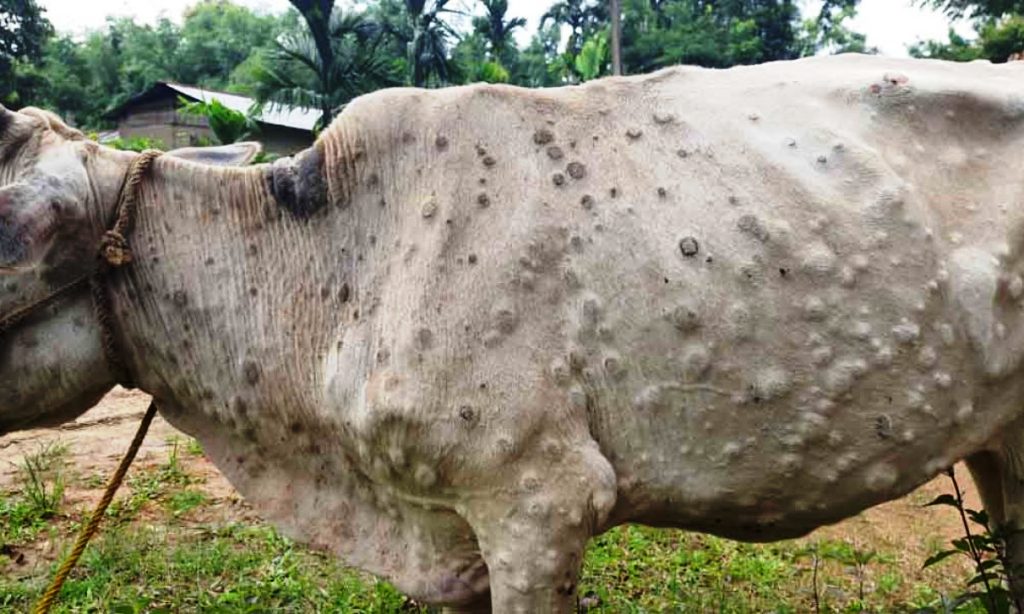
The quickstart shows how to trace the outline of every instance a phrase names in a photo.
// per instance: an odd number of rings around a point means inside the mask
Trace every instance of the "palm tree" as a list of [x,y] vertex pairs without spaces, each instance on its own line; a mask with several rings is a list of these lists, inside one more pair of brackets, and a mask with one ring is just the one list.
[[433,74],[440,83],[450,82],[452,70],[448,55],[449,38],[458,38],[457,33],[441,19],[441,14],[457,12],[446,8],[449,0],[434,0],[428,8],[427,0],[404,0],[408,22],[406,40],[411,84],[417,87],[425,87]]
[[543,28],[548,21],[568,26],[570,30],[569,37],[567,41],[566,52],[574,56],[580,53],[584,40],[596,28],[605,24],[609,18],[606,7],[603,3],[597,4],[589,4],[588,0],[559,0],[548,9],[541,17],[540,28]]
[[508,52],[515,48],[513,34],[515,30],[526,26],[526,19],[521,17],[513,18],[506,21],[505,17],[508,9],[508,0],[480,0],[486,12],[484,16],[474,17],[473,22],[474,30],[488,41],[491,58],[507,67],[511,64]]
[[290,32],[275,41],[275,49],[256,71],[255,97],[260,105],[311,107],[322,112],[316,128],[321,129],[327,126],[340,107],[356,96],[384,87],[398,84],[393,65],[380,48],[383,31],[379,25],[359,14],[345,13],[338,7],[333,7],[333,0],[291,0],[302,13],[309,29]]

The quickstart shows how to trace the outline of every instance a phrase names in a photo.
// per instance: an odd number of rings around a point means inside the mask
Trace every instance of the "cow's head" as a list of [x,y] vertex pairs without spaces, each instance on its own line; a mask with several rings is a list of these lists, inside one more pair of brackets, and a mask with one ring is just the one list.
[[[47,296],[70,281],[95,270],[99,239],[112,221],[121,184],[134,153],[118,151],[97,145],[47,111],[29,108],[15,113],[0,107],[0,318]],[[58,302],[39,310],[0,337],[0,433],[31,426],[52,425],[71,419],[92,406],[115,382],[102,350],[101,334],[86,287]],[[189,148],[168,153],[204,164],[247,164],[259,151],[259,144],[245,143],[216,148]]]

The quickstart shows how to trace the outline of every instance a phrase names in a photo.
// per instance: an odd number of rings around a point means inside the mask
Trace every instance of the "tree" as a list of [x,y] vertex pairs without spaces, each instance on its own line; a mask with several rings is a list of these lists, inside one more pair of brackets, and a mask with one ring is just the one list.
[[968,61],[978,59],[987,59],[994,62],[1005,62],[1010,56],[1024,52],[1024,0],[920,0],[920,4],[937,8],[956,19],[967,17],[972,18],[977,39],[971,40],[957,34],[952,28],[949,32],[947,41],[924,41],[909,47],[910,55],[958,61]]
[[482,82],[495,83],[507,83],[510,79],[510,74],[503,64],[491,58],[488,50],[489,42],[482,34],[475,32],[462,38],[452,51],[452,59],[457,72],[456,77],[459,82],[464,83]]
[[246,8],[225,0],[203,0],[186,11],[179,33],[180,38],[175,52],[178,57],[179,72],[177,76],[183,82],[202,86],[212,89],[232,89],[231,75],[237,67],[253,57],[257,57],[260,51],[271,47],[272,43],[283,30],[282,20],[276,17],[259,15]]
[[289,0],[300,14],[308,27],[308,41],[312,42],[316,50],[316,56],[319,60],[319,71],[327,71],[332,63],[333,57],[333,49],[330,42],[331,32],[330,24],[334,6],[334,0]]
[[581,81],[591,80],[607,74],[607,68],[610,57],[606,34],[602,32],[591,37],[584,43],[580,53],[574,58],[574,65],[576,72],[580,77]]
[[593,4],[588,0],[559,0],[542,15],[539,26],[543,28],[549,21],[570,28],[565,51],[572,56],[578,55],[585,40],[608,23],[608,15],[604,4]]
[[[333,8],[326,23],[321,18],[322,3],[295,3],[311,6],[309,16],[304,18],[308,27],[284,34],[275,44],[274,51],[258,66],[254,68],[255,88],[254,95],[260,104],[317,108],[321,114],[317,124],[320,129],[326,127],[342,105],[358,95],[398,83],[392,65],[379,49],[382,33],[380,25],[357,13],[346,13],[337,7]],[[328,50],[324,51],[323,42]]]
[[621,50],[621,0],[609,0],[609,8],[611,20],[611,53],[612,75],[622,75]]
[[53,34],[53,27],[43,15],[43,11],[34,0],[0,0],[0,101],[7,105],[18,106],[23,103],[24,96],[19,95],[19,85],[16,76],[16,65],[23,60],[29,61],[40,56],[47,41]]
[[979,38],[971,40],[961,36],[952,28],[948,31],[948,40],[944,42],[931,40],[917,43],[909,48],[909,52],[912,56],[957,61],[971,61],[979,59],[985,59],[995,62],[1006,62],[1011,55],[1024,52],[1024,16],[1012,15],[1002,19],[991,19],[981,20],[975,24]]
[[990,21],[982,26],[979,38],[983,57],[995,62],[1006,62],[1012,55],[1024,53],[1024,15],[1012,15],[1003,19]]
[[1024,14],[1024,0],[918,0],[918,4],[935,8],[941,10],[952,18],[977,17],[999,18],[1011,14]]
[[528,87],[546,87],[562,84],[562,74],[561,67],[562,57],[558,51],[560,39],[560,28],[558,24],[553,23],[541,28],[532,38],[530,44],[519,54],[519,58],[511,78],[511,82]]
[[668,65],[681,63],[717,67],[790,59],[816,53],[823,48],[833,51],[864,50],[864,37],[843,27],[843,22],[854,14],[857,0],[827,0],[816,17],[805,21],[795,1],[791,0],[623,0],[623,63],[625,72],[647,72]]
[[486,13],[482,16],[475,17],[472,22],[474,32],[486,39],[491,60],[495,61],[504,66],[511,66],[516,46],[514,38],[514,31],[526,26],[526,19],[521,17],[506,19],[508,4],[507,0],[479,0]]
[[405,0],[405,4],[410,34],[407,44],[411,84],[417,87],[425,87],[433,75],[439,84],[450,83],[452,74],[448,53],[449,37],[458,38],[456,34],[441,17],[444,12],[453,12],[445,8],[450,0],[433,0],[430,4],[425,0]]
[[101,106],[89,97],[93,95],[89,69],[80,45],[69,36],[60,36],[49,39],[43,51],[42,58],[31,64],[23,63],[19,66],[20,79],[24,79],[26,73],[33,71],[41,86],[26,102],[38,106],[42,106],[52,109],[67,121],[74,123],[92,120]]
[[846,21],[854,16],[856,11],[855,6],[840,6],[828,11],[824,8],[816,19],[809,19],[804,21],[800,56],[812,55],[823,50],[833,54],[844,53],[859,53],[876,54],[879,50],[875,47],[868,47],[865,34],[853,32],[845,25]]

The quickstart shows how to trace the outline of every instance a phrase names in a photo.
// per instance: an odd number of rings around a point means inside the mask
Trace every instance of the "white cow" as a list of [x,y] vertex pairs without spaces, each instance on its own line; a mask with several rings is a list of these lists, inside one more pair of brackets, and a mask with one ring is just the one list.
[[[113,331],[129,371],[170,422],[197,438],[240,492],[286,533],[389,579],[420,601],[505,612],[570,612],[584,548],[589,537],[625,521],[686,528],[747,540],[791,538],[906,493],[965,457],[996,523],[1024,529],[1024,156],[1024,65],[963,64],[844,56],[721,70],[682,68],[549,90],[480,85],[431,91],[398,88],[356,99],[308,151],[268,166],[220,168],[162,157],[143,182],[132,264],[109,281]],[[91,251],[108,223],[131,154],[101,148],[42,112],[3,113],[0,161],[0,317],[92,267]],[[102,352],[99,327],[85,292],[8,332],[0,345],[0,431],[61,422],[85,410],[116,382]],[[1024,561],[1024,540],[1011,539],[1011,561]]]

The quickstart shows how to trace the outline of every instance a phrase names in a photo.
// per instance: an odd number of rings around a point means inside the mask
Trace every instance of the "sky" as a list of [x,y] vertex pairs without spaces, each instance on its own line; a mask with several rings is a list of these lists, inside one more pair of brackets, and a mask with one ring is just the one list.
[[[906,46],[922,39],[945,39],[950,23],[941,13],[915,7],[911,0],[861,0],[857,18],[850,23],[851,28],[867,35],[869,45],[878,47],[882,55],[907,56]],[[185,8],[196,1],[189,0],[37,0],[47,11],[47,16],[59,31],[77,33],[102,27],[107,16],[130,16],[139,22],[152,23],[162,15],[179,22]],[[540,17],[554,0],[509,0],[509,16],[525,16],[528,20],[527,31],[520,33],[520,43],[525,43],[536,28]],[[286,10],[290,6],[287,0],[233,0],[236,2],[264,12],[278,12]],[[821,0],[801,0],[807,14],[815,14]],[[969,35],[973,32],[967,22],[954,24],[961,34]],[[456,0],[466,6],[469,0]]]

